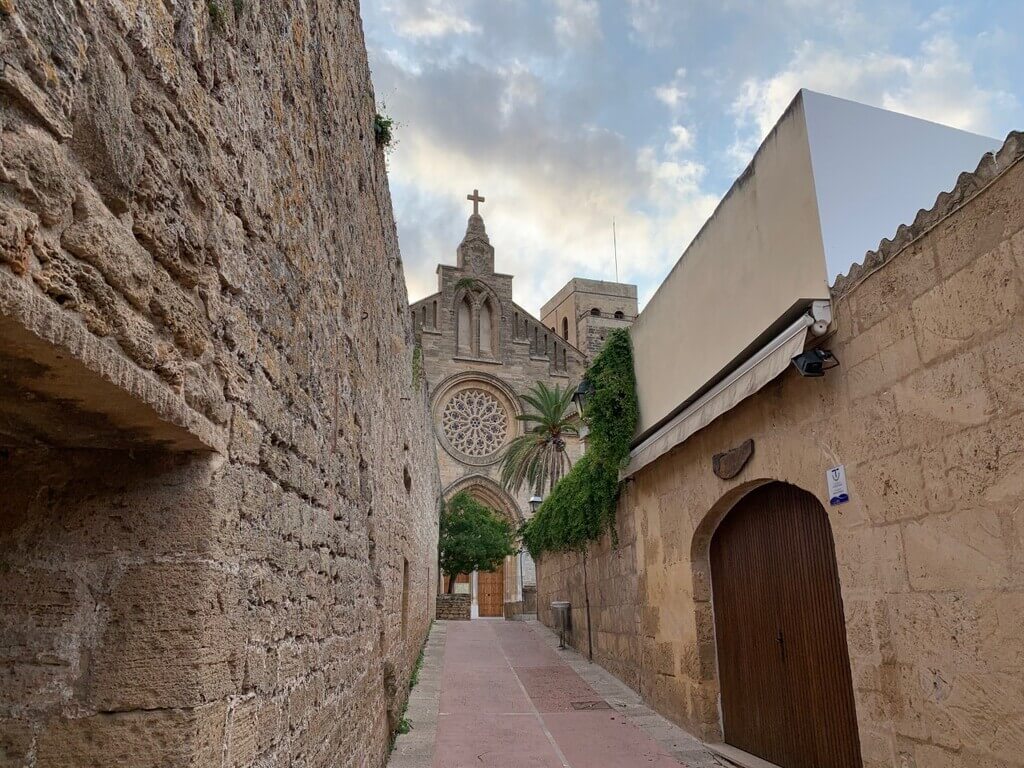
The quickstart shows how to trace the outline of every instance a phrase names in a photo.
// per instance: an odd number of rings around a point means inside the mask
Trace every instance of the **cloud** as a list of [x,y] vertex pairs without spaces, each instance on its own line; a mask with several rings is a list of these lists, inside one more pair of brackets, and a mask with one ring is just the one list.
[[654,87],[654,93],[656,98],[674,112],[679,111],[683,106],[690,94],[685,85],[686,75],[686,68],[679,68],[676,71],[672,80],[668,83]]
[[635,42],[648,48],[657,48],[666,46],[672,42],[679,25],[687,14],[687,3],[674,0],[628,0],[626,12],[627,20],[630,30],[630,38]]
[[694,148],[695,138],[693,130],[683,125],[675,124],[669,128],[672,139],[665,146],[666,153],[671,156],[676,156]]
[[889,52],[849,53],[806,41],[801,45],[784,69],[768,77],[745,79],[731,107],[738,133],[727,153],[738,167],[744,166],[760,142],[769,132],[797,92],[802,87],[896,111],[970,131],[985,132],[992,129],[994,108],[1014,103],[1013,96],[979,86],[971,62],[952,37],[942,33],[925,40],[914,55],[899,55]]
[[665,143],[635,150],[623,135],[594,124],[586,114],[560,110],[559,86],[538,78],[522,65],[470,68],[459,62],[410,72],[385,59],[376,66],[377,78],[389,82],[402,97],[393,106],[398,122],[417,129],[400,134],[400,143],[389,159],[389,174],[399,218],[399,232],[410,292],[414,300],[435,290],[433,276],[437,263],[452,263],[469,208],[462,198],[475,187],[489,198],[481,210],[496,251],[497,269],[515,274],[516,299],[533,312],[573,275],[613,279],[611,223],[614,218],[619,232],[620,276],[651,287],[672,264],[712,210],[718,198],[703,191],[704,166],[686,154],[692,146],[692,131],[680,124],[668,127]]
[[394,0],[384,4],[384,11],[390,15],[395,32],[405,38],[436,38],[480,32],[479,27],[466,17],[464,6],[457,6],[453,0]]
[[600,7],[597,0],[554,0],[557,11],[554,23],[555,34],[560,43],[571,47],[591,45],[601,39],[600,18]]

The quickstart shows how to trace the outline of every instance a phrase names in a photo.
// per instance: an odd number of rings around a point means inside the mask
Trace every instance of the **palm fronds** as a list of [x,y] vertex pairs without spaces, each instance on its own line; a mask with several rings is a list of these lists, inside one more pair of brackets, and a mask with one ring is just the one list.
[[579,417],[571,411],[573,388],[550,387],[538,381],[520,399],[534,410],[516,417],[526,425],[524,434],[511,441],[502,457],[501,480],[507,491],[519,491],[525,483],[532,490],[539,493],[546,488],[550,490],[573,465],[566,451],[566,437],[579,436]]

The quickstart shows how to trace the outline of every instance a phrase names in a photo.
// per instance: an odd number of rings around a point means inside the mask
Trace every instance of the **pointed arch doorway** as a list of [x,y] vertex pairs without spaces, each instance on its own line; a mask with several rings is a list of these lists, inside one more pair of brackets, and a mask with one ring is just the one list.
[[814,496],[792,485],[776,482],[759,487],[740,500],[723,519],[712,537],[710,552],[713,603],[724,737],[728,744],[784,768],[858,768],[862,766],[841,594],[830,524],[824,508]]
[[[523,554],[507,557],[492,571],[478,571],[468,575],[468,591],[472,598],[471,613],[472,617],[491,618],[504,617],[504,602],[522,600],[519,562]],[[498,483],[484,475],[474,474],[460,479],[444,489],[444,498],[449,499],[460,492],[465,492],[507,520],[514,530],[522,524],[524,518],[516,503]],[[445,576],[442,587],[447,588],[448,582]],[[457,579],[456,589],[460,583]]]

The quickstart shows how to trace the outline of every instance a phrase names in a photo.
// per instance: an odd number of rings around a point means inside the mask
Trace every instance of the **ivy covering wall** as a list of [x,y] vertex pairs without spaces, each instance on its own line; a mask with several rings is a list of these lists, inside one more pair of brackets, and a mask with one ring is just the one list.
[[534,558],[544,552],[579,549],[609,531],[614,537],[615,513],[619,490],[619,472],[628,459],[630,442],[635,432],[638,416],[638,408],[631,342],[627,329],[617,329],[610,333],[605,345],[587,370],[586,377],[594,387],[585,415],[589,428],[587,452],[557,484],[533,517],[523,528],[523,541]]

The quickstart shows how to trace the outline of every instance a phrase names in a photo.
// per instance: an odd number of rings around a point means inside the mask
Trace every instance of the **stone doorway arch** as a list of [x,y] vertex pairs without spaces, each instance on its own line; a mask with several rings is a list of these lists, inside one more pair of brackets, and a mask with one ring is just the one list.
[[734,488],[714,506],[694,534],[692,558],[702,677],[717,691],[721,721],[719,737],[733,746],[784,768],[860,768],[861,759],[843,607],[830,521],[824,508],[814,495],[787,483],[762,479]]
[[[496,617],[504,615],[504,603],[522,601],[523,573],[523,558],[525,553],[506,557],[504,564],[494,571],[486,573],[475,572],[470,576],[471,618],[486,617]],[[475,499],[504,517],[515,532],[525,520],[525,516],[511,496],[494,480],[483,475],[474,474],[460,479],[450,484],[442,493],[446,501],[461,492],[467,492]]]

